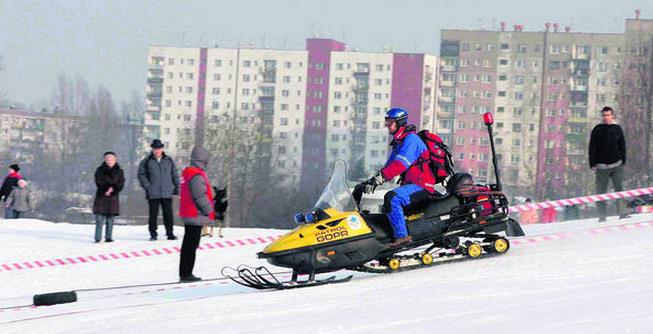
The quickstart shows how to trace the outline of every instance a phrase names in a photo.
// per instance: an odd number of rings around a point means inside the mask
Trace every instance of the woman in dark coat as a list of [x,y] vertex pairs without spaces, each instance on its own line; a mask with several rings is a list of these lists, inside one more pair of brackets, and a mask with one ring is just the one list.
[[117,155],[113,152],[106,152],[104,155],[104,163],[97,168],[95,175],[95,181],[97,188],[93,212],[96,216],[95,242],[99,243],[102,237],[102,226],[106,221],[106,229],[105,242],[113,242],[112,235],[114,217],[119,215],[119,194],[124,185],[124,174],[117,162]]

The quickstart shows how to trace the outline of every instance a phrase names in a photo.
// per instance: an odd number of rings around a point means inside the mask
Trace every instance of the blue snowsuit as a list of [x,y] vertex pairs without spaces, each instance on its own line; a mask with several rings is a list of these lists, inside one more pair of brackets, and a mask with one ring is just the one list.
[[[418,184],[406,184],[385,194],[383,210],[390,221],[393,231],[394,239],[406,237],[408,233],[405,220],[403,207],[407,206],[414,203],[428,199],[430,192]],[[385,179],[389,179],[407,170],[417,162],[421,155],[429,154],[426,146],[416,133],[412,132],[406,135],[403,139],[397,141],[384,167],[381,172]]]

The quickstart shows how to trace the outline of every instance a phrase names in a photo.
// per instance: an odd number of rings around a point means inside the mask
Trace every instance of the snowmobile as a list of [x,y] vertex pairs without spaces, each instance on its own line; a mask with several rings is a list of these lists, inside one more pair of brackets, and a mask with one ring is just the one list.
[[[314,207],[308,212],[295,214],[295,221],[300,225],[270,244],[257,255],[273,265],[292,269],[291,281],[282,282],[265,267],[223,268],[223,274],[240,284],[257,289],[284,289],[335,283],[350,280],[351,276],[338,279],[334,276],[316,281],[316,274],[332,272],[344,269],[356,271],[379,273],[393,272],[432,265],[435,259],[456,257],[477,258],[484,254],[502,254],[508,251],[510,246],[509,240],[498,233],[504,232],[508,236],[524,236],[523,232],[518,222],[508,216],[508,199],[502,191],[495,157],[493,159],[497,184],[481,187],[460,187],[460,173],[452,176],[445,193],[438,193],[429,200],[405,209],[407,228],[414,241],[397,248],[388,248],[384,245],[392,240],[392,229],[385,214],[360,210],[360,189],[354,189],[355,197],[347,184],[347,166],[343,160],[336,161],[329,181]],[[493,121],[491,114],[485,116],[494,157],[494,149],[491,126]],[[309,275],[306,280],[299,280],[299,275]]]

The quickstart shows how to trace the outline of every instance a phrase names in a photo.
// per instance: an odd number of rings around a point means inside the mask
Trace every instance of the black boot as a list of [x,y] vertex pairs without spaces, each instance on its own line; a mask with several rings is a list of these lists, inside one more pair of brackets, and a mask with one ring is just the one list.
[[180,277],[180,283],[188,283],[200,281],[203,280],[199,277],[197,277],[191,274],[191,275],[183,277]]

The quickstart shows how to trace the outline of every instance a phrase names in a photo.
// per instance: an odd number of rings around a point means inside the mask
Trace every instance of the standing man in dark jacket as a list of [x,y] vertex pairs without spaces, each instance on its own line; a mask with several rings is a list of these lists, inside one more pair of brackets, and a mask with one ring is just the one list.
[[192,282],[201,280],[201,278],[194,276],[192,272],[194,267],[196,252],[201,236],[202,227],[213,223],[216,217],[213,203],[214,201],[214,196],[211,185],[205,171],[206,166],[209,160],[209,152],[205,149],[201,147],[195,147],[192,152],[190,166],[184,169],[182,176],[183,181],[181,189],[180,204],[179,214],[185,226],[185,232],[180,255],[179,274],[181,282]]
[[159,206],[162,206],[164,224],[168,240],[176,240],[177,238],[173,232],[172,196],[179,194],[179,178],[175,164],[172,158],[166,155],[163,150],[164,144],[158,139],[154,139],[151,144],[152,151],[150,155],[140,162],[138,173],[138,179],[141,186],[145,191],[149,206],[149,224],[150,240],[153,241],[157,240],[157,222]]
[[[4,180],[0,189],[0,200],[4,203],[6,202],[13,189],[18,186],[18,181],[22,179],[22,177],[19,172],[21,170],[17,164],[13,164],[9,166],[9,172]],[[4,217],[7,219],[13,218],[13,210],[5,208],[5,212]],[[1,205],[4,207],[6,205]]]
[[[614,110],[607,106],[602,109],[602,123],[595,126],[591,133],[589,148],[589,160],[590,168],[595,171],[596,181],[596,193],[601,194],[606,193],[608,189],[608,184],[611,179],[615,191],[623,191],[622,183],[624,171],[624,166],[626,162],[626,146],[624,134],[622,129],[619,125],[614,123]],[[605,201],[598,201],[597,205],[600,223],[606,221],[607,211],[607,205]],[[622,201],[617,200],[616,204],[620,219],[629,217],[623,210],[623,206]]]

